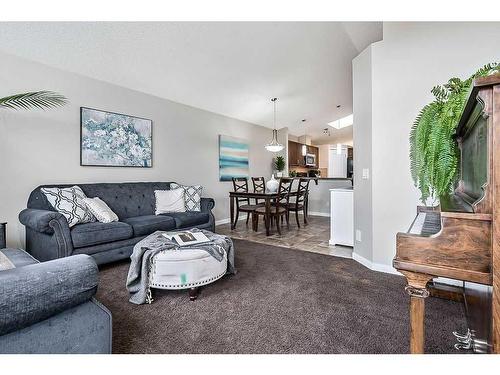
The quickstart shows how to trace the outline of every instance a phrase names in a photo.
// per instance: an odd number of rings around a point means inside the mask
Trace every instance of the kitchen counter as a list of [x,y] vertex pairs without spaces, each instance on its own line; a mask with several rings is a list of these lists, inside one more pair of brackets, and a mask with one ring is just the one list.
[[305,178],[313,180],[324,181],[351,181],[351,183],[353,179],[351,178],[332,177],[303,177],[298,176],[294,177],[289,177],[295,179]]
[[317,179],[320,180],[347,180],[351,181],[354,179],[350,178],[334,177],[321,177]]

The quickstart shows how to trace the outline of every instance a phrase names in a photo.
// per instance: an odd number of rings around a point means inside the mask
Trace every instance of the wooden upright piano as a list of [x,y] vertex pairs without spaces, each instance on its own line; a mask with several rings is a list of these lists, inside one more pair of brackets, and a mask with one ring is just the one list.
[[458,294],[465,303],[468,331],[462,335],[455,334],[459,343],[456,347],[469,348],[477,352],[500,353],[500,74],[476,79],[457,128],[456,135],[460,150],[460,177],[453,194],[440,199],[440,206],[435,208],[418,207],[416,216],[408,232],[397,234],[397,250],[393,266],[407,278],[406,292],[410,295],[410,353],[424,353],[424,301],[432,292],[434,278],[441,277],[459,280]]

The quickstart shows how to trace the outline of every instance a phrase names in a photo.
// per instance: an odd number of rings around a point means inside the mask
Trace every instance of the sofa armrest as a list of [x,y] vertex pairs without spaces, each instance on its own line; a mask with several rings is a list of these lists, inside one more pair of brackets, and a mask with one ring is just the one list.
[[53,211],[33,209],[24,209],[19,215],[19,219],[22,224],[26,226],[27,230],[27,250],[39,260],[43,261],[70,256],[73,252],[73,245],[69,225],[65,217],[60,213]]
[[55,211],[41,210],[37,209],[24,209],[19,215],[19,219],[22,224],[36,231],[41,233],[52,234],[54,233],[54,223],[51,224],[52,221],[56,221],[62,224],[66,224],[67,226],[67,221],[64,216],[60,213]]
[[211,198],[201,198],[201,212],[210,212],[215,206],[215,200]]
[[89,300],[96,293],[98,282],[98,268],[92,257],[85,255],[76,255],[70,257],[29,265],[0,272],[0,322],[0,335],[5,334],[29,326]]

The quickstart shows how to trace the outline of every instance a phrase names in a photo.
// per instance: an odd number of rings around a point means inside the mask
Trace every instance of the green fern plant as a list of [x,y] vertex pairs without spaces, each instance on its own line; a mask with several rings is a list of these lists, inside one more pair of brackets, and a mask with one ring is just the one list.
[[430,197],[434,204],[436,199],[450,193],[456,181],[458,172],[459,154],[458,145],[453,136],[466,102],[472,83],[475,78],[500,72],[500,64],[492,63],[484,66],[463,82],[460,78],[452,78],[444,85],[435,86],[431,91],[436,99],[422,108],[415,120],[410,132],[410,165],[411,173],[415,186],[421,191],[421,201],[425,204]]
[[50,91],[39,91],[35,92],[29,92],[0,98],[0,108],[19,110],[18,109],[28,110],[36,108],[37,109],[42,109],[58,107],[67,103],[67,99],[63,95]]

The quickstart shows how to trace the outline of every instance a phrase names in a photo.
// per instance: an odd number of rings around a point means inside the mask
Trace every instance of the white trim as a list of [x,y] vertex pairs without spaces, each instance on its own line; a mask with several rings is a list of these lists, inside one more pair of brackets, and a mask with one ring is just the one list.
[[[227,219],[216,220],[215,223],[216,227],[218,225],[226,224],[230,223],[230,218],[225,218]],[[246,215],[243,215],[239,217],[238,221],[245,220],[246,220]]]
[[396,269],[391,266],[385,264],[375,263],[354,252],[353,252],[352,256],[353,260],[354,260],[366,267],[374,271],[399,275],[401,275]]
[[[372,262],[357,253],[353,252],[352,255],[352,259],[356,261],[366,267],[374,271],[392,274],[403,275],[391,266],[385,264],[375,263]],[[433,280],[443,284],[454,286],[458,286],[459,287],[463,286],[463,281],[446,278],[438,277]]]
[[[309,214],[307,215],[311,216],[315,216],[330,217],[330,214],[329,213],[319,212],[311,211],[307,213]],[[302,212],[299,212],[299,214],[302,214]]]
[[227,219],[216,220],[215,223],[216,227],[218,225],[226,224],[230,223],[230,218],[225,218]]

